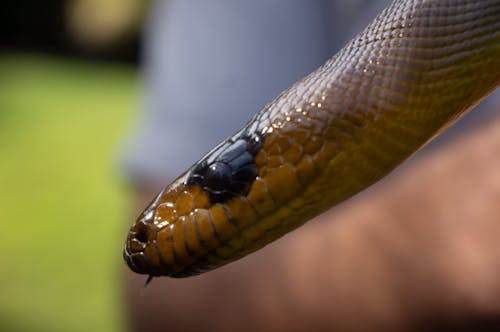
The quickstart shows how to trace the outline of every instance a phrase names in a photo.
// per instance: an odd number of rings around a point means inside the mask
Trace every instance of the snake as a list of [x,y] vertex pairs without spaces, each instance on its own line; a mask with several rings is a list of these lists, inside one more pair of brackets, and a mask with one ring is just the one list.
[[377,16],[367,27],[336,54],[316,70],[287,89],[266,105],[242,128],[214,148],[158,194],[139,216],[128,232],[123,256],[131,271],[152,277],[167,276],[177,278],[197,275],[217,268],[254,252],[371,185],[389,173],[428,142],[451,125],[500,85],[500,0],[396,0]]

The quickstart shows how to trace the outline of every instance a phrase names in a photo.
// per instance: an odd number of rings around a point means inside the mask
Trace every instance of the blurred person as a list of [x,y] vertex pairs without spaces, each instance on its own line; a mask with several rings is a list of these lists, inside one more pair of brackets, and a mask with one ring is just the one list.
[[[136,214],[166,184],[197,160],[205,152],[239,128],[258,110],[280,92],[316,68],[339,49],[390,1],[344,0],[258,0],[237,2],[228,0],[202,1],[169,0],[154,2],[145,36],[144,109],[124,153],[124,164],[133,184],[137,199]],[[412,308],[397,308],[398,301],[406,305],[413,292],[408,289],[414,286],[401,279],[412,267],[402,264],[401,271],[391,270],[388,262],[392,257],[378,247],[378,242],[363,244],[365,223],[352,221],[352,226],[318,223],[242,260],[201,276],[182,280],[166,279],[156,280],[143,292],[144,277],[127,272],[126,288],[127,314],[133,331],[157,331],[172,330],[189,331],[330,330],[334,326],[346,331],[390,330],[405,327],[410,319]],[[396,238],[407,239],[412,236],[411,227],[399,233],[382,227],[382,235],[389,231],[388,243]],[[326,234],[316,229],[315,236],[310,229],[322,227],[339,243],[334,249],[320,238]],[[315,256],[322,251],[332,256],[328,266],[322,266],[320,257]],[[388,272],[380,272],[377,263],[388,268]],[[422,245],[418,238],[409,245]],[[386,290],[387,294],[376,294],[380,289]],[[409,259],[403,254],[398,259]],[[386,285],[393,280],[397,285]]]

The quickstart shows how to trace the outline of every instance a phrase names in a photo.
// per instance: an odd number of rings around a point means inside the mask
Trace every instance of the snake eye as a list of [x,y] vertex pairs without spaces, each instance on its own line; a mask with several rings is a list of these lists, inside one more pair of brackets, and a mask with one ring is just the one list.
[[228,188],[230,184],[230,180],[232,171],[232,168],[228,165],[224,163],[220,162],[215,162],[207,168],[204,177],[204,184],[206,188],[212,191],[222,191]]
[[208,192],[212,203],[221,203],[234,196],[247,194],[251,185],[258,173],[258,169],[254,162],[254,158],[262,144],[262,138],[257,134],[246,135],[236,140],[229,140],[215,149],[194,166],[190,172],[187,183],[191,185],[198,185]]

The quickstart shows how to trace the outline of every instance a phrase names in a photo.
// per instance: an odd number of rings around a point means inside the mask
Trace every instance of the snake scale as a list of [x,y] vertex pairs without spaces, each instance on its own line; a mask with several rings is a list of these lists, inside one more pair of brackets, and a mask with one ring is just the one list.
[[198,274],[221,266],[255,251],[379,180],[499,86],[500,80],[500,0],[396,0],[363,31],[321,67],[283,92],[260,111],[240,130],[217,146],[170,185],[163,189],[139,217],[128,233],[124,255],[126,263],[135,272],[155,276],[185,277]]

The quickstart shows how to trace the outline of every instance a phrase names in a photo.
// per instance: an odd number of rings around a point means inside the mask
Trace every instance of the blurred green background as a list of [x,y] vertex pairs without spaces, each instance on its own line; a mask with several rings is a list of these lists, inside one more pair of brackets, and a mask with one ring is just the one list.
[[0,235],[0,331],[121,331],[121,308],[117,274],[122,261],[120,254],[126,225],[123,221],[128,210],[126,192],[117,170],[116,152],[119,139],[123,134],[136,98],[136,70],[132,66],[91,63],[44,56],[1,55],[0,60],[0,217],[2,228]]
[[[0,6],[0,144],[0,296],[0,332],[55,331],[124,331],[126,324],[121,272],[125,270],[121,254],[127,228],[131,221],[131,193],[120,173],[118,153],[126,131],[132,121],[133,111],[139,108],[139,63],[140,29],[147,6],[147,0],[22,0],[3,2]],[[462,121],[451,131],[460,132],[466,122]],[[476,124],[469,115],[467,125]]]
[[2,2],[0,13],[0,142],[0,301],[0,331],[121,331],[125,328],[121,281],[122,263],[121,251],[130,216],[129,191],[121,174],[118,159],[119,148],[133,111],[137,106],[137,73],[141,22],[147,1],[112,0],[82,1],[49,0],[44,2],[23,0]]

